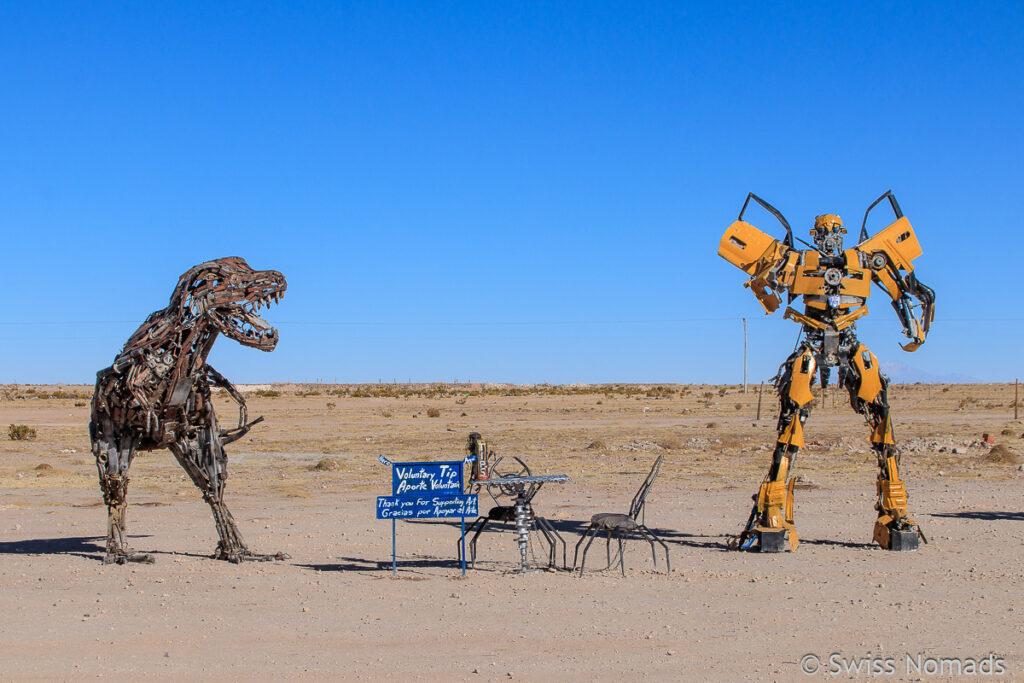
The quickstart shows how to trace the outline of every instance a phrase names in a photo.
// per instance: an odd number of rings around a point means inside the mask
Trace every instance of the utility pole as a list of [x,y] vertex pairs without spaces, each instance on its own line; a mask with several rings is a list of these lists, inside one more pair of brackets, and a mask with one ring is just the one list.
[[747,319],[742,317],[744,340],[743,369],[743,393],[747,395],[747,350],[748,346],[747,341]]
[[759,421],[761,416],[761,400],[763,391],[764,383],[762,380],[759,387],[758,397],[756,417],[756,420]]

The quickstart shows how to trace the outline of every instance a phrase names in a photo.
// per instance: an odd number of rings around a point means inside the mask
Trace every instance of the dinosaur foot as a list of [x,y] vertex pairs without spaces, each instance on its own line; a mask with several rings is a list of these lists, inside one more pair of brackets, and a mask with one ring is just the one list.
[[144,553],[137,553],[130,550],[117,552],[108,552],[103,559],[104,565],[113,564],[123,565],[130,563],[155,564],[155,559],[152,555]]
[[228,550],[219,548],[214,556],[215,559],[228,561],[235,564],[239,564],[243,562],[261,562],[287,560],[292,558],[288,554],[281,552],[270,554],[262,554],[254,553],[246,549]]

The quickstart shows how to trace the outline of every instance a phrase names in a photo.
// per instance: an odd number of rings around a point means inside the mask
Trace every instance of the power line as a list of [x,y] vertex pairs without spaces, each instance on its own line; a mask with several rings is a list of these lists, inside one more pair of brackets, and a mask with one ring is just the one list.
[[[456,321],[359,321],[313,320],[269,321],[276,326],[313,326],[422,327],[430,326],[445,327],[529,326],[617,325],[668,324],[705,322],[734,322],[746,320],[757,323],[774,320],[768,316],[751,319],[736,316],[734,317],[705,317],[650,319],[562,320],[477,321],[470,320]],[[45,321],[0,321],[0,326],[15,326],[108,325],[141,325],[144,320],[47,320]],[[942,318],[935,323],[1017,323],[1024,322],[1024,318],[997,317],[993,318]],[[881,322],[877,317],[862,321],[866,323]]]
[[[299,326],[437,326],[451,327],[474,326],[532,326],[555,325],[603,325],[626,324],[660,324],[698,322],[730,322],[742,319],[738,317],[715,317],[711,318],[646,319],[626,320],[591,320],[505,321],[334,321],[327,320],[317,321],[270,321],[276,326],[294,325]],[[0,325],[19,326],[67,325],[86,325],[143,324],[143,320],[112,320],[108,321],[0,321]]]

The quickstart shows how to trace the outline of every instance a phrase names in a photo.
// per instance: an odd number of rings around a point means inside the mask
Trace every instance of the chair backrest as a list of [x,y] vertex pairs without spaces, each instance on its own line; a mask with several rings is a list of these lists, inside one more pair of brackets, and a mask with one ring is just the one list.
[[629,516],[643,524],[645,523],[643,518],[646,498],[658,475],[664,458],[664,454],[660,454],[653,464],[651,469],[643,483],[638,490],[632,500],[629,512]]

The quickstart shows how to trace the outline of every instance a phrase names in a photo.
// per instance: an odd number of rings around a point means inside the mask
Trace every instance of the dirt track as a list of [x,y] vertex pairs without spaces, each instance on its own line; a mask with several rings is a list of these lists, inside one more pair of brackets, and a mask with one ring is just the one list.
[[[237,443],[227,500],[254,550],[290,552],[289,561],[235,566],[208,559],[216,540],[209,512],[166,453],[142,454],[133,468],[129,522],[135,548],[156,554],[156,565],[102,566],[104,518],[84,430],[84,409],[69,399],[0,401],[0,422],[36,425],[39,439],[0,445],[0,611],[0,675],[3,679],[62,678],[385,678],[482,680],[559,678],[617,680],[637,678],[803,679],[798,662],[812,652],[827,670],[829,656],[893,658],[898,676],[907,676],[905,657],[1003,657],[1006,678],[1024,678],[1022,581],[1024,476],[1015,463],[987,463],[985,446],[971,445],[985,430],[1018,454],[1024,427],[1007,418],[1005,385],[968,388],[896,388],[893,397],[898,437],[921,441],[903,460],[912,511],[932,541],[916,553],[888,553],[870,545],[875,466],[859,439],[866,430],[859,416],[827,404],[812,415],[807,437],[821,441],[801,454],[797,469],[807,478],[797,497],[797,521],[803,543],[797,553],[758,555],[724,552],[724,535],[738,530],[767,461],[774,407],[769,399],[757,427],[751,418],[755,397],[732,394],[708,399],[603,396],[470,397],[467,401],[310,396],[252,400],[252,412],[269,416],[248,441]],[[373,496],[388,492],[388,472],[374,456],[458,457],[470,427],[493,437],[499,452],[522,455],[537,472],[570,474],[573,483],[539,493],[537,511],[553,520],[571,546],[591,513],[623,510],[659,447],[666,453],[666,467],[649,500],[648,522],[670,545],[673,572],[654,571],[648,546],[635,541],[626,548],[628,575],[596,571],[580,579],[565,572],[509,575],[517,555],[511,531],[483,535],[477,570],[462,578],[454,562],[456,527],[441,523],[399,523],[399,578],[390,577],[390,524],[373,519]],[[337,471],[310,470],[325,455],[336,458]],[[604,546],[595,543],[587,562],[603,568]],[[978,397],[978,407],[956,410],[967,391]],[[442,406],[442,418],[429,420],[421,413],[430,405]]]

